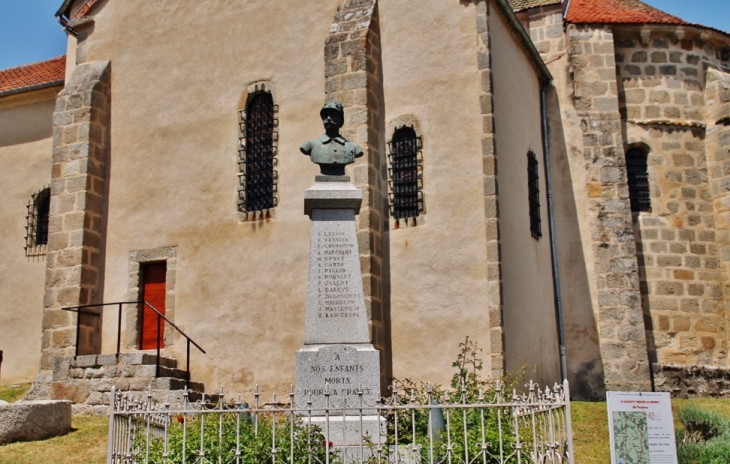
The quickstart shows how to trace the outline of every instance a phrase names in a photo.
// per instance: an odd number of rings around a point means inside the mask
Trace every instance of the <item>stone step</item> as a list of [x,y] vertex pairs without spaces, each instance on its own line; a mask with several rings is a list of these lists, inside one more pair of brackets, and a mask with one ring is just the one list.
[[[136,352],[132,353],[121,353],[117,356],[116,354],[94,355],[83,355],[72,358],[71,367],[80,368],[115,365],[120,363],[131,365],[156,365],[157,359],[157,355],[143,352]],[[177,368],[177,359],[161,356],[160,359],[160,365],[169,368]]]
[[[52,387],[52,396],[73,401],[74,413],[99,415],[107,413],[112,386],[133,397],[145,401],[151,392],[153,400],[158,403],[169,401],[179,403],[184,402],[187,372],[178,368],[177,359],[161,356],[158,373],[156,353],[142,352],[133,352],[107,355],[89,355],[58,358],[54,365]],[[191,381],[187,385],[189,403],[203,401],[212,406],[218,402],[220,394],[204,394],[205,388],[204,383]]]
[[[183,390],[185,387],[185,381],[184,379],[168,377],[157,377],[152,382],[152,388],[156,390]],[[188,388],[198,392],[205,392],[205,387],[203,383],[192,381],[188,383]]]
[[[120,362],[128,364],[151,365],[155,365],[157,361],[157,357],[156,354],[141,352],[136,352],[132,353],[120,353]],[[175,358],[160,356],[160,365],[169,368],[177,368],[178,363]]]
[[186,371],[179,369],[175,368],[171,368],[160,366],[159,377],[168,377],[178,379],[186,379],[187,375]]

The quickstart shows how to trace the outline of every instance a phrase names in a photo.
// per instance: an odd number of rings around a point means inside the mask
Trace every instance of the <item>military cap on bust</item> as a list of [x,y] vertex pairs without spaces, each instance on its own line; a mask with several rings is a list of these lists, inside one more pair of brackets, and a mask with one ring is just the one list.
[[342,105],[338,102],[331,102],[333,103],[328,103],[323,106],[320,112],[320,116],[321,115],[327,110],[334,110],[338,112],[344,117],[344,110]]

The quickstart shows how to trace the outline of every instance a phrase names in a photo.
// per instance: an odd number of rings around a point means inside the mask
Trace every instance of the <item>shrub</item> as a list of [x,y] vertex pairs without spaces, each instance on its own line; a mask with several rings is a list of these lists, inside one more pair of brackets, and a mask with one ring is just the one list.
[[688,406],[679,410],[679,418],[685,429],[677,432],[677,441],[677,453],[680,464],[725,464],[730,463],[730,423],[718,414],[698,407]]
[[[158,438],[150,440],[150,463],[157,464],[172,462],[201,462],[202,457],[211,462],[236,462],[236,442],[240,443],[240,462],[251,463],[272,462],[272,446],[274,435],[277,449],[276,463],[305,464],[312,462],[324,462],[328,448],[320,428],[316,426],[306,426],[299,417],[288,418],[281,414],[272,416],[256,415],[252,416],[244,412],[231,412],[222,414],[196,414],[192,416],[176,416],[168,428],[168,454],[164,455],[164,439]],[[135,442],[139,451],[145,454],[145,428],[143,424],[137,431]],[[333,450],[329,447],[330,463],[336,464],[340,462]],[[292,445],[294,458],[290,461],[290,452]],[[201,457],[201,437],[203,445]]]

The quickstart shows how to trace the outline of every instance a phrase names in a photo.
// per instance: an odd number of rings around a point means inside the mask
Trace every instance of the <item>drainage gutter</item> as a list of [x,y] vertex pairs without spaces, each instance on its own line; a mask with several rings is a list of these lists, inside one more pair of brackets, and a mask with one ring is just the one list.
[[547,204],[551,253],[553,279],[555,311],[558,329],[558,339],[560,354],[561,377],[564,381],[567,380],[567,364],[565,342],[564,323],[562,305],[562,300],[560,286],[560,277],[559,273],[555,235],[552,187],[550,169],[549,130],[547,108],[547,91],[552,84],[549,79],[541,89],[541,104],[542,132],[544,159],[544,165],[547,194]]

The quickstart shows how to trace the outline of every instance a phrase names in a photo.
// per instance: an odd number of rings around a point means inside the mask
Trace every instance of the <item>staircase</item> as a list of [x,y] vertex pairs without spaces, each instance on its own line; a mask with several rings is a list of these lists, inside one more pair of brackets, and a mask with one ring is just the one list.
[[[100,355],[87,355],[72,357],[60,357],[55,359],[49,398],[59,400],[64,399],[72,401],[73,414],[94,415],[108,415],[112,387],[142,401],[146,401],[150,393],[153,400],[159,402],[182,402],[185,393],[187,372],[178,368],[176,359],[160,356],[159,375],[156,355],[143,352]],[[204,383],[188,381],[188,402],[202,401],[204,394]],[[218,395],[204,396],[215,402]]]

